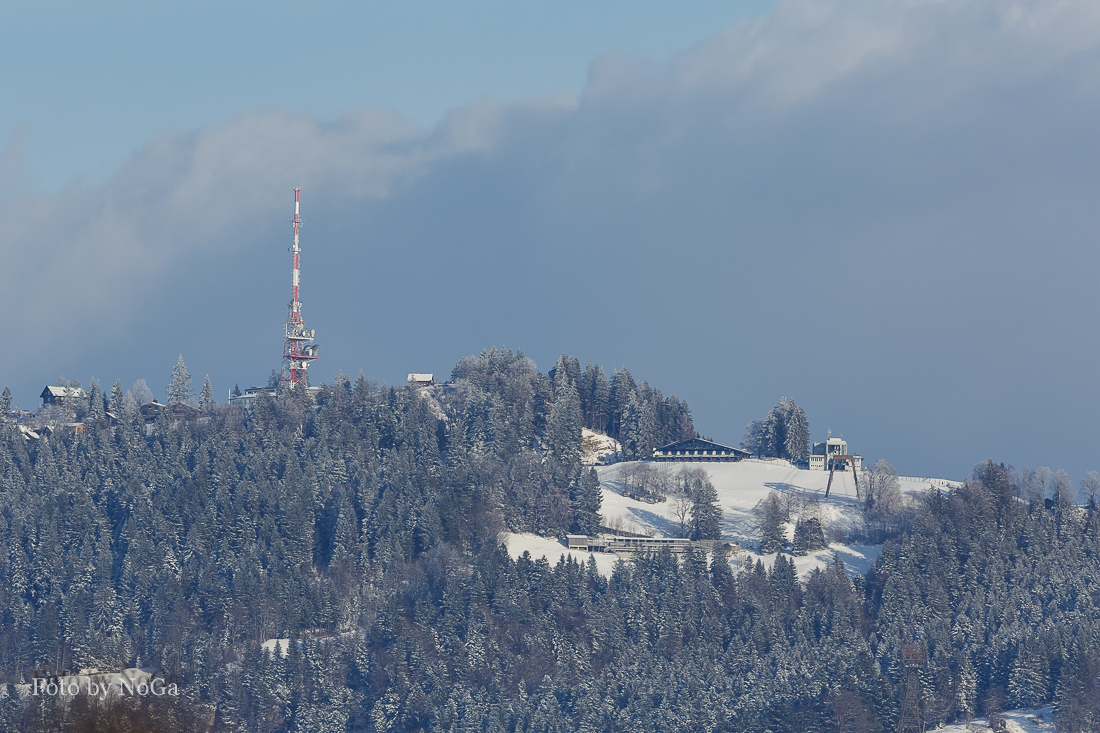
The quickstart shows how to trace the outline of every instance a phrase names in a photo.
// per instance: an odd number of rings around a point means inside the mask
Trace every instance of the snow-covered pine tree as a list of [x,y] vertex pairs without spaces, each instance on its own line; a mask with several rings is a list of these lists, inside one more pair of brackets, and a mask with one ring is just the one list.
[[11,411],[12,403],[12,395],[9,386],[5,385],[2,394],[0,394],[0,415],[7,415],[7,413]]
[[551,455],[563,461],[573,461],[579,459],[583,423],[577,391],[573,383],[565,382],[551,408],[546,428],[547,447]]
[[93,377],[90,383],[88,409],[86,419],[91,422],[98,422],[104,419],[105,415],[102,392],[97,380]]
[[191,378],[181,353],[173,368],[171,382],[166,388],[167,404],[190,403],[194,392],[191,385]]
[[760,501],[756,508],[756,512],[760,519],[760,554],[769,554],[781,551],[785,545],[784,520],[784,512],[778,493],[773,490],[766,498]]
[[783,457],[794,462],[804,459],[809,454],[810,433],[809,424],[804,412],[795,402],[793,398],[789,400],[784,433]]
[[125,408],[125,395],[120,380],[116,379],[112,388],[109,410],[116,418],[121,418]]
[[570,531],[591,536],[598,534],[601,521],[600,513],[602,499],[600,491],[600,481],[594,468],[582,469],[579,476],[572,485],[570,501],[573,513],[573,524]]
[[720,539],[722,531],[722,510],[719,505],[717,491],[709,479],[705,475],[693,486],[691,511],[692,533],[692,539],[696,540],[713,539]]
[[199,401],[201,410],[205,413],[211,412],[216,408],[217,404],[213,394],[212,386],[208,374],[204,377],[204,382],[200,393],[200,397]]

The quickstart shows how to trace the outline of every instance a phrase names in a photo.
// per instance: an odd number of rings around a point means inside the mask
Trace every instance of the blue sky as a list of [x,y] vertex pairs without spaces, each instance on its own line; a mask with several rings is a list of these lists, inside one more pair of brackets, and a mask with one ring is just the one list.
[[773,5],[617,3],[330,4],[308,13],[289,5],[107,6],[92,13],[73,5],[16,6],[0,33],[0,133],[10,136],[0,163],[0,251],[4,292],[14,309],[0,354],[0,377],[25,408],[56,375],[129,385],[140,376],[160,395],[180,351],[198,380],[208,372],[220,397],[234,384],[261,383],[278,361],[288,298],[291,189],[302,187],[304,315],[323,347],[313,378],[331,379],[338,369],[396,383],[412,370],[446,373],[460,357],[494,345],[521,348],[546,370],[562,351],[632,374],[689,401],[701,432],[730,444],[784,395],[804,405],[816,440],[830,428],[869,458],[887,458],[905,473],[963,477],[983,458],[1083,472],[1100,468],[1097,314],[1100,264],[1100,7],[1090,2],[783,0]]

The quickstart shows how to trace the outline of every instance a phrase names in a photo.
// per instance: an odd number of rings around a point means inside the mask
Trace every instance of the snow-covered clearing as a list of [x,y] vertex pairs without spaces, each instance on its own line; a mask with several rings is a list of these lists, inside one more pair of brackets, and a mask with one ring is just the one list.
[[[745,550],[730,560],[735,565],[760,559],[770,568],[776,555],[761,556],[751,551],[760,537],[754,507],[773,490],[790,503],[794,517],[811,497],[818,500],[816,509],[829,539],[834,540],[828,548],[794,559],[800,576],[805,577],[816,568],[823,568],[839,556],[850,574],[864,574],[873,564],[881,551],[881,545],[858,545],[845,543],[842,538],[862,526],[862,515],[852,472],[835,472],[828,501],[824,497],[830,474],[826,472],[798,469],[785,460],[751,460],[727,463],[669,463],[648,465],[673,475],[683,468],[705,470],[715,488],[723,514],[723,538],[739,542]],[[602,513],[606,525],[620,531],[650,534],[661,537],[679,536],[680,524],[674,513],[675,495],[670,495],[664,502],[649,503],[624,496],[620,473],[632,463],[620,463],[596,468],[601,481]],[[587,562],[589,556],[595,556],[601,573],[609,573],[617,558],[612,554],[570,551],[560,541],[531,534],[508,534],[505,539],[511,555],[517,557],[527,550],[534,557],[545,557],[553,564],[564,554],[573,554],[579,562]],[[925,493],[934,486],[944,491],[955,483],[942,479],[910,477],[899,477],[902,492],[914,496]]]
[[[1052,708],[1048,706],[1032,710],[1016,710],[1004,712],[1001,716],[1005,721],[1007,732],[1012,733],[1050,733],[1054,730]],[[937,729],[935,733],[991,733],[986,717],[973,720],[969,724],[959,723],[945,726]]]
[[[817,497],[819,514],[828,537],[835,530],[852,531],[861,525],[861,511],[852,471],[835,472],[828,501],[824,499],[829,472],[798,469],[785,460],[751,460],[726,463],[678,463],[650,464],[673,475],[683,468],[705,470],[715,488],[724,514],[723,536],[748,545],[758,540],[758,522],[753,511],[755,506],[773,490],[799,503],[812,497]],[[622,496],[623,484],[619,477],[623,469],[633,464],[627,462],[596,468],[601,481],[603,503],[601,511],[610,527],[617,518],[622,522],[622,528],[662,536],[676,536],[680,523],[673,513],[674,497],[660,503],[652,504]],[[943,480],[909,477],[899,477],[902,492],[915,495],[928,491],[934,483],[944,485]]]
[[592,553],[584,551],[571,550],[564,544],[553,538],[547,538],[531,533],[505,533],[504,540],[510,556],[514,558],[520,557],[525,551],[530,553],[531,557],[537,559],[544,556],[553,565],[557,563],[563,555],[573,557],[578,563],[587,564],[591,556],[595,558],[599,572],[603,575],[609,575],[618,559],[616,555],[609,553]]

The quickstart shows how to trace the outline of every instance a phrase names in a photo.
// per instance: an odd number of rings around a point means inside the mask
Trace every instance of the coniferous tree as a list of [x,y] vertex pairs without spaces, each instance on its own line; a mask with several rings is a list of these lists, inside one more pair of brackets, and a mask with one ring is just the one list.
[[97,380],[93,378],[90,383],[88,395],[88,409],[86,419],[93,423],[102,421],[105,418],[104,409],[103,395]]
[[809,425],[804,412],[795,402],[793,398],[789,400],[784,429],[784,441],[782,457],[793,462],[804,460],[809,453],[810,447],[810,432]]
[[607,432],[607,425],[610,407],[610,385],[603,369],[597,366],[594,381],[592,397],[592,413],[589,427],[602,433]]
[[570,501],[572,509],[573,519],[570,530],[575,533],[593,536],[599,532],[601,524],[600,512],[602,500],[598,475],[594,469],[589,468],[581,471],[579,476],[572,486]]
[[112,388],[110,400],[110,412],[117,418],[121,418],[125,410],[125,394],[122,387],[121,381],[116,379]]
[[213,394],[212,386],[210,382],[209,375],[205,375],[204,382],[201,390],[199,402],[201,410],[206,413],[210,413],[216,408],[217,404]]
[[0,414],[5,416],[12,410],[12,396],[10,388],[6,385],[5,386],[2,393],[0,393]]
[[815,516],[809,516],[804,518],[800,517],[796,522],[792,545],[793,555],[802,556],[814,551],[825,548],[827,545],[820,519]]
[[704,476],[701,480],[698,480],[692,488],[691,496],[692,502],[691,509],[692,539],[699,540],[713,540],[720,539],[722,534],[722,510],[718,502],[718,493],[708,477]]
[[165,391],[168,404],[182,403],[186,404],[190,403],[193,393],[190,375],[180,353],[173,368],[171,380]]
[[766,554],[780,552],[785,544],[784,518],[785,514],[778,493],[773,491],[757,505],[756,512],[760,522],[760,554]]

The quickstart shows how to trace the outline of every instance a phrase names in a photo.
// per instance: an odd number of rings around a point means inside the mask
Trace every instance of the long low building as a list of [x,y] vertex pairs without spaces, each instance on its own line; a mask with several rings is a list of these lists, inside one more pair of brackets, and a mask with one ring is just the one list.
[[592,552],[607,552],[625,556],[658,552],[663,548],[677,554],[685,552],[692,547],[709,552],[719,552],[727,556],[739,550],[739,545],[721,540],[703,540],[694,542],[685,538],[672,538],[616,535],[609,537],[591,538],[585,535],[566,535],[569,549]]
[[660,462],[736,462],[752,456],[748,451],[727,446],[699,438],[694,438],[673,443],[657,449],[653,452],[652,460]]

